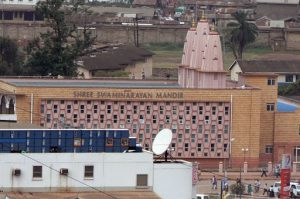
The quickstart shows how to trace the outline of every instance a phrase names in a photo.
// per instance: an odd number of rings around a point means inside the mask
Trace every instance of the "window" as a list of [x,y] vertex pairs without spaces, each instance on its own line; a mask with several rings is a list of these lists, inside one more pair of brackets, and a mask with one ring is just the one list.
[[126,121],[127,123],[131,123],[131,115],[127,115],[126,117]]
[[71,105],[67,105],[67,113],[71,113]]
[[136,183],[137,181],[136,186],[139,187],[144,187],[148,186],[148,175],[146,174],[137,174],[137,179]]
[[106,103],[104,101],[100,101],[100,104],[104,105]]
[[198,126],[198,133],[202,133],[203,131],[203,125],[201,124],[199,125]]
[[83,113],[85,112],[85,106],[84,105],[80,105],[80,112]]
[[164,127],[164,125],[163,124],[159,124],[159,131],[161,131]]
[[216,107],[214,105],[212,108],[212,115],[216,115]]
[[64,104],[65,102],[66,101],[62,100],[61,99],[60,104]]
[[228,148],[228,144],[224,144],[223,147],[224,145],[224,152],[227,152]]
[[126,102],[128,106],[129,105],[132,103],[129,101]]
[[51,115],[49,114],[47,114],[47,118],[45,119],[47,119],[47,123],[50,123],[51,121]]
[[110,129],[111,128],[111,124],[109,122],[106,126],[106,128]]
[[191,142],[195,142],[195,134],[191,134]]
[[[176,133],[177,129],[177,124],[172,124],[172,133]],[[299,128],[300,128],[300,127],[299,126]],[[299,132],[299,134],[300,134],[300,133]]]
[[178,134],[178,142],[182,142],[182,134]]
[[47,100],[47,104],[51,104],[51,100]]
[[152,134],[152,142],[153,142],[156,136],[156,134]]
[[215,150],[215,144],[211,144],[211,152],[214,152]]
[[208,153],[204,153],[204,156],[207,157],[208,155]]
[[271,78],[268,78],[267,83],[267,85],[275,85],[275,79]]
[[33,178],[42,178],[42,166],[33,166]]
[[210,120],[209,116],[205,116],[205,123],[208,124],[209,124]]
[[228,125],[224,125],[224,132],[226,135],[229,131],[229,126]]
[[98,112],[98,105],[94,105],[93,108],[93,112],[96,113]]
[[181,157],[182,154],[179,152],[178,153],[178,157]]
[[83,123],[80,124],[80,129],[84,129],[85,128]]
[[193,158],[195,154],[193,153],[191,153],[191,155]]
[[192,117],[192,124],[196,124],[196,116],[194,114]]
[[215,133],[216,131],[216,125],[212,125],[211,128],[211,133]]
[[157,123],[157,115],[153,115],[152,123],[155,124]]
[[177,106],[172,106],[172,113],[173,115],[177,115]]
[[197,145],[197,150],[198,152],[202,151],[202,145],[203,144],[199,143]]
[[151,113],[151,107],[150,106],[146,106],[146,113],[149,114]]
[[211,104],[208,102],[206,102],[205,105],[208,106]]
[[146,124],[146,133],[150,133],[150,124]]
[[97,129],[98,127],[98,125],[97,124],[93,124],[93,129]]
[[139,118],[139,122],[143,124],[144,122],[144,115],[140,115]]
[[137,124],[133,124],[133,131],[132,131],[134,134],[137,133]]
[[77,123],[77,114],[74,114],[73,117],[73,122],[76,123]]
[[119,116],[115,115],[113,117],[113,123],[117,123],[118,121],[118,117]]
[[53,105],[53,112],[56,113],[58,112],[58,105],[54,104],[56,105]]
[[120,113],[123,114],[124,114],[124,105],[121,105],[120,108]]
[[170,115],[166,115],[165,118],[166,123],[169,124],[170,122]]
[[94,166],[90,165],[89,166],[85,166],[84,171],[84,178],[93,178],[94,176]]
[[186,106],[185,108],[185,112],[186,114],[190,114],[190,106]]
[[217,138],[217,142],[220,143],[221,143],[222,139],[222,135],[220,134],[218,134]]
[[268,103],[266,109],[267,107],[267,111],[274,111],[274,103]]
[[273,146],[271,145],[267,145],[265,148],[265,153],[271,154],[272,152],[273,154]]
[[229,107],[226,106],[225,109],[225,115],[229,115]]
[[162,106],[160,106],[159,110],[160,108],[160,114],[164,114],[164,107]]
[[91,103],[90,99],[88,102],[87,100],[87,104],[91,104]]
[[44,104],[41,104],[40,109],[40,113],[44,113],[45,110],[43,109],[45,108]]
[[107,113],[111,113],[111,105],[107,105]]
[[138,109],[136,105],[134,105],[133,108],[133,113],[136,114],[137,114],[138,110],[136,109]]
[[57,129],[58,126],[57,123],[54,123],[53,125],[53,129]]
[[189,144],[187,143],[185,143],[184,147],[185,151],[189,151]]
[[172,143],[171,145],[171,149],[175,150],[176,146],[176,143]]
[[191,126],[187,125],[185,127],[185,133],[190,133],[190,127]]
[[143,142],[143,134],[139,134],[139,141],[138,139],[139,143],[141,143]]
[[179,115],[179,124],[183,124],[184,123],[183,116],[181,115]]
[[205,134],[204,141],[205,142],[207,143],[208,141],[208,134]]
[[199,116],[200,115],[204,114],[203,113],[203,106],[199,106],[198,109]]
[[89,114],[87,114],[87,123],[90,123],[91,121],[91,115]]
[[285,81],[288,82],[293,82],[293,75],[286,75],[285,77]]
[[104,123],[104,115],[100,115],[100,123]]
[[222,124],[223,119],[222,116],[218,116],[218,124]]

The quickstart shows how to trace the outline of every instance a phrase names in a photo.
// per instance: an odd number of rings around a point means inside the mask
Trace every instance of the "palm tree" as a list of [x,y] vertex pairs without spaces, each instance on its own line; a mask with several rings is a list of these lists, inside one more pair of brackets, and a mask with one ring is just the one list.
[[240,11],[238,11],[232,14],[232,15],[237,22],[232,22],[227,25],[230,29],[231,30],[229,34],[229,44],[232,49],[234,55],[236,59],[242,59],[244,50],[247,45],[254,42],[258,34],[258,30],[257,26],[253,23],[248,21],[247,18],[247,13]]

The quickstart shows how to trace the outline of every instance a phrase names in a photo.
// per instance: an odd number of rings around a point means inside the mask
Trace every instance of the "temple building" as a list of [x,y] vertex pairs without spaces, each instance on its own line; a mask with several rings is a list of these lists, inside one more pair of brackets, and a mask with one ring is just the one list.
[[238,82],[226,80],[226,72],[223,68],[223,62],[219,35],[209,25],[207,21],[201,19],[196,26],[188,31],[184,47],[181,66],[179,66],[178,81],[164,80],[97,80],[25,78],[2,78],[0,82],[1,95],[8,95],[13,97],[14,114],[17,122],[30,123],[53,129],[70,128],[90,129],[121,128],[129,129],[130,135],[136,137],[138,142],[146,149],[151,150],[153,140],[159,131],[165,128],[171,129],[173,133],[171,157],[200,162],[201,168],[210,167],[218,167],[219,161],[225,161],[226,166],[239,167],[246,161],[250,167],[266,166],[268,162],[278,163],[281,159],[282,154],[288,153],[292,155],[292,160],[297,161],[296,151],[300,145],[299,131],[300,113],[297,108],[287,110],[283,109],[277,110],[278,73],[270,72],[254,73],[246,71],[238,72]]

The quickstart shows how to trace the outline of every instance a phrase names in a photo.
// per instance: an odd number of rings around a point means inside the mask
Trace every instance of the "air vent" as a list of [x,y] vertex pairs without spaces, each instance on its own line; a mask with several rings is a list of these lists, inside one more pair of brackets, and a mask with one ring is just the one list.
[[13,171],[13,175],[16,176],[20,176],[21,174],[21,170],[19,169],[14,169]]
[[68,169],[66,168],[61,168],[60,171],[60,175],[66,175],[67,177],[68,173]]

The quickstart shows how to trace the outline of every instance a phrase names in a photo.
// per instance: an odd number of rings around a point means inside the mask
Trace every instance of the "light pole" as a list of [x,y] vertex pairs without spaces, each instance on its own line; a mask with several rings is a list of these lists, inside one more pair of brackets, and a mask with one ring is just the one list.
[[242,151],[244,155],[244,163],[245,161],[245,157],[246,153],[250,150],[247,148],[242,148]]
[[229,142],[229,157],[230,167],[232,167],[231,152],[232,154],[232,143],[235,139],[236,138],[231,138]]

